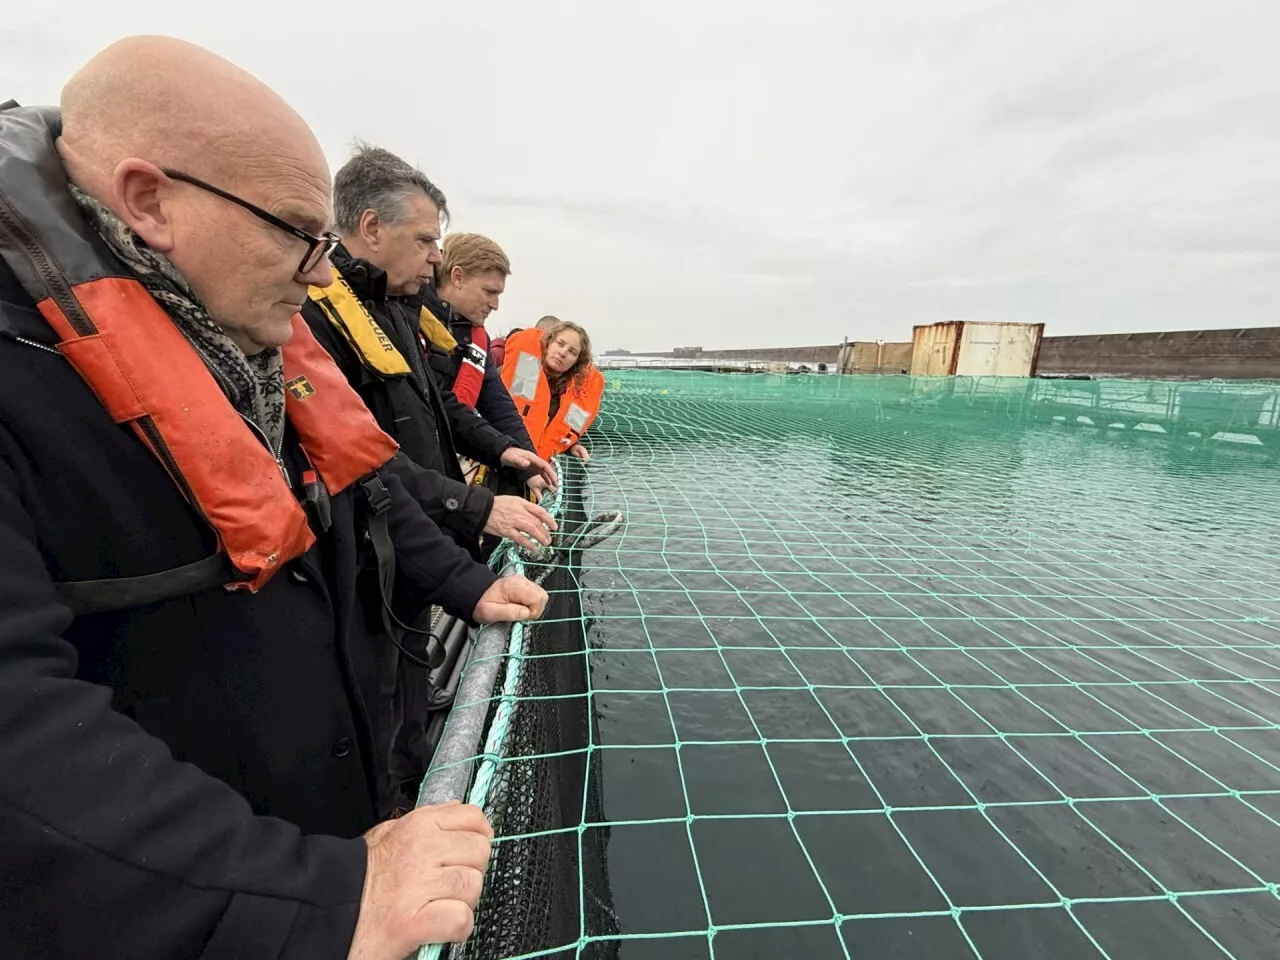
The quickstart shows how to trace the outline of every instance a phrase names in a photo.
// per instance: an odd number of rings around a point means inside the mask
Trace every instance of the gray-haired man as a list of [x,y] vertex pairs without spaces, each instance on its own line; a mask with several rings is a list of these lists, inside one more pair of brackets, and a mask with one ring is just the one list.
[[[479,541],[483,534],[508,537],[523,543],[548,543],[555,523],[545,511],[524,498],[492,495],[488,490],[465,483],[458,462],[459,453],[495,468],[502,464],[555,483],[554,469],[459,403],[450,392],[440,390],[427,367],[419,339],[421,316],[419,289],[440,259],[440,222],[448,216],[445,196],[425,175],[386,150],[362,145],[334,177],[335,223],[342,242],[330,256],[338,277],[328,288],[311,287],[302,317],[368,406],[380,426],[398,441],[402,454],[422,467],[414,493],[428,515],[480,560]],[[411,806],[431,752],[424,738],[427,709],[438,701],[428,685],[427,650],[420,646],[401,659],[396,677],[384,677],[383,710],[394,717],[388,728],[400,728],[379,750],[390,750],[393,775],[401,784],[403,805]]]

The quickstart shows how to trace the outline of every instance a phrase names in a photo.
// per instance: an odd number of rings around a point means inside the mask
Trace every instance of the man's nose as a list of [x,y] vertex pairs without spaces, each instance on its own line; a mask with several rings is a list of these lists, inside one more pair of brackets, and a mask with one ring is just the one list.
[[442,263],[442,254],[439,248],[434,245],[428,249],[427,261],[429,264],[436,265]]
[[311,270],[305,273],[300,273],[296,275],[299,281],[311,286],[326,288],[334,283],[334,275],[332,265],[327,257],[321,260],[319,264]]

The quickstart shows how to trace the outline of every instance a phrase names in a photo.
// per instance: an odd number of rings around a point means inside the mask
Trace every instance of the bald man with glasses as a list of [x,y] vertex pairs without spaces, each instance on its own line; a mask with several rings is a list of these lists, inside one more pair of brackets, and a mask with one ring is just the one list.
[[480,810],[455,803],[386,820],[387,764],[379,694],[412,621],[431,603],[477,623],[535,618],[545,609],[546,593],[522,577],[497,578],[440,531],[413,495],[422,471],[404,459],[297,315],[310,286],[333,283],[330,177],[320,146],[303,120],[259,80],[199,47],[163,37],[120,40],[93,59],[66,84],[59,108],[0,107],[0,507],[0,957],[400,960],[423,943],[463,939],[470,931],[493,835]]

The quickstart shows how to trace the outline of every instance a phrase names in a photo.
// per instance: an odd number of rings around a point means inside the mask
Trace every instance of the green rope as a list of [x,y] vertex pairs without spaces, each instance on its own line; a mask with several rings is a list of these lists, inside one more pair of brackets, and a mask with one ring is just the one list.
[[[586,928],[588,892],[578,883],[579,938],[510,960],[531,960],[604,941],[704,939],[713,959],[720,935],[736,931],[834,928],[835,956],[855,957],[850,938],[871,921],[943,920],[978,960],[991,948],[974,923],[985,915],[1063,916],[1096,956],[1124,960],[1126,947],[1091,908],[1166,903],[1201,941],[1189,954],[1246,958],[1241,931],[1196,904],[1258,897],[1280,919],[1280,875],[1267,852],[1280,841],[1280,391],[1274,383],[1225,384],[719,375],[663,371],[609,372],[604,411],[591,431],[590,509],[622,509],[629,521],[622,534],[583,553],[581,592],[591,644],[588,699],[598,713],[652,701],[663,730],[605,729],[584,750],[592,767],[619,751],[672,757],[684,814],[610,818],[611,782],[604,777],[604,822],[589,822],[585,790],[580,823],[495,840],[499,844],[554,834],[576,834],[580,861],[585,831],[682,827],[696,892],[696,924],[629,931],[626,903],[619,905],[624,932],[606,937]],[[819,916],[737,918],[710,866],[720,854],[700,831],[716,823],[783,829],[820,897]],[[784,809],[766,812],[695,812],[699,749],[754,748],[762,757],[760,791],[776,791]],[[966,823],[969,846],[1025,877],[1025,896],[986,897],[956,879],[959,866],[920,833],[922,823]],[[515,697],[524,631],[513,630],[509,667],[470,799],[481,804],[503,763],[529,763],[560,754],[506,755],[502,740],[509,713],[555,697]],[[861,909],[841,898],[844,873],[866,878],[872,870],[923,877],[937,908]],[[898,852],[881,864],[831,864],[818,829],[836,822],[886,826]],[[813,781],[779,766],[784,753],[820,747],[833,765],[820,773],[849,791],[846,805],[816,810],[801,797]],[[722,704],[747,724],[728,736],[681,708],[695,702]],[[1129,890],[1085,889],[1078,876],[1102,856]],[[1050,823],[1071,831],[1082,847],[1048,856]],[[739,870],[769,874],[743,849]],[[1233,816],[1248,821],[1251,841],[1236,836]],[[613,873],[635,867],[614,857]]]
[[[483,751],[479,756],[479,764],[466,799],[469,803],[485,809],[496,770],[502,758],[502,750],[517,702],[516,693],[519,688],[520,672],[526,627],[524,623],[513,623],[511,627],[501,691],[493,720],[486,735]],[[495,570],[510,570],[518,575],[525,575],[527,571],[521,553],[511,541],[505,539],[489,560]],[[443,952],[443,944],[427,944],[417,952],[418,960],[440,960]],[[546,494],[541,504],[554,518],[559,516],[560,498],[558,492]],[[464,671],[472,668],[478,661],[472,660],[465,665]]]

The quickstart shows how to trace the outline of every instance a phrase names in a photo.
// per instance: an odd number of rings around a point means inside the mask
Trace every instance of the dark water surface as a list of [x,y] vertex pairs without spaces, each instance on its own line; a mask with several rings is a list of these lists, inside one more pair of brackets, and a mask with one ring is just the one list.
[[1254,449],[1002,414],[904,414],[781,395],[759,401],[685,400],[624,388],[597,429],[589,494],[594,509],[624,508],[628,529],[583,556],[583,605],[589,624],[591,698],[599,727],[590,757],[601,779],[607,835],[609,886],[625,958],[919,958],[1176,960],[1280,958],[1280,466]]

